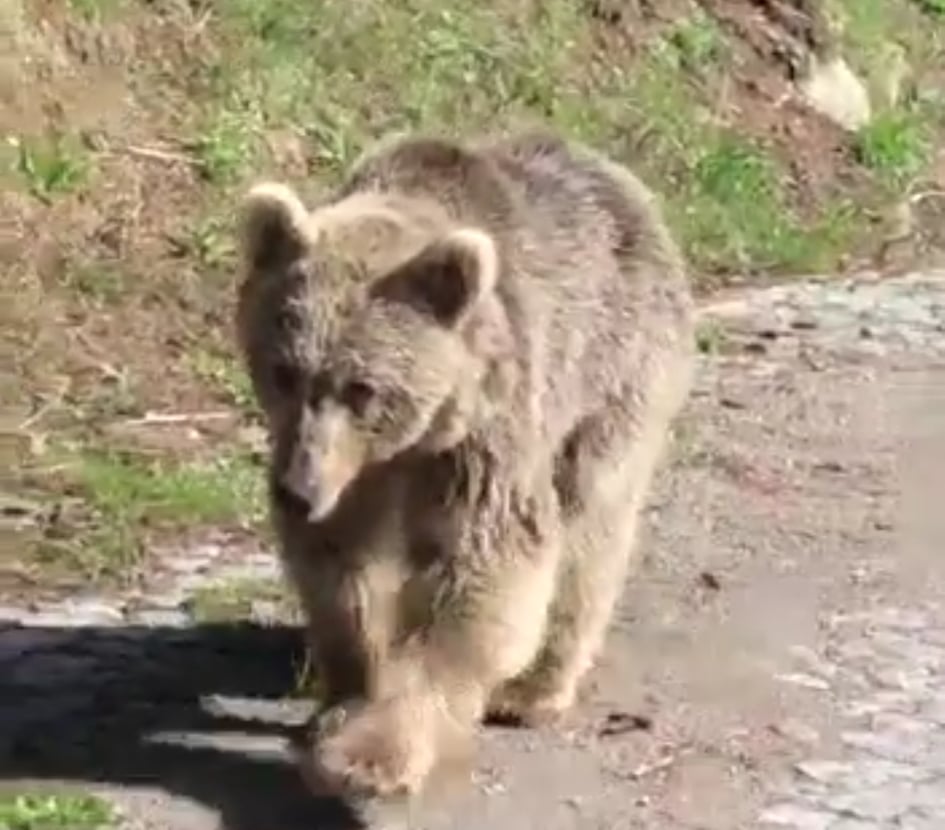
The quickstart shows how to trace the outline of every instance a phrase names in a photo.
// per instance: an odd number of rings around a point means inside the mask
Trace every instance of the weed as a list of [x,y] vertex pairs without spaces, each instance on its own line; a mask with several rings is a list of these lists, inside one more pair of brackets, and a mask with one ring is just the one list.
[[138,563],[150,534],[225,523],[248,527],[261,523],[265,516],[264,482],[254,461],[243,455],[230,455],[212,462],[180,462],[101,450],[85,450],[65,459],[66,473],[61,490],[69,495],[57,510],[56,524],[35,552],[40,561],[72,567],[93,578],[117,574]]
[[707,67],[716,63],[721,59],[724,47],[724,37],[715,21],[701,11],[677,25],[669,35],[669,40],[678,52],[681,60],[688,70],[703,73]]
[[115,825],[116,817],[112,807],[100,798],[90,795],[47,793],[8,793],[0,795],[0,827],[4,830],[102,830]]
[[700,322],[697,327],[696,332],[696,345],[699,352],[704,354],[713,355],[718,354],[721,350],[724,344],[725,340],[724,330],[718,321],[709,319]]
[[858,133],[855,144],[856,153],[861,163],[874,170],[883,177],[895,183],[903,183],[918,174],[927,163],[931,148],[922,120],[915,112],[891,111],[879,115]]
[[73,192],[86,182],[88,174],[88,163],[77,141],[60,134],[51,134],[43,138],[21,138],[16,142],[17,154],[17,171],[26,180],[30,193],[48,202],[55,194]]
[[236,252],[229,230],[229,226],[225,220],[215,216],[195,223],[192,230],[189,245],[185,245],[189,254],[195,258],[201,266],[211,269],[220,269],[233,263]]
[[79,483],[96,510],[110,519],[126,523],[157,523],[164,521],[174,524],[210,523],[229,520],[252,521],[261,517],[263,503],[259,473],[256,467],[243,458],[225,458],[212,462],[177,463],[164,460],[146,460],[123,454],[103,452],[87,452],[79,461],[76,472]]
[[202,623],[231,622],[252,617],[261,602],[272,607],[278,616],[291,616],[291,604],[282,581],[245,577],[199,588],[190,598],[188,604],[190,612],[197,622]]
[[101,262],[93,262],[76,266],[67,272],[65,286],[97,305],[108,305],[117,302],[125,292],[125,281],[122,272],[114,264]]
[[68,0],[69,7],[79,15],[84,20],[91,23],[99,23],[122,8],[124,0]]
[[945,16],[945,0],[915,0],[921,10],[929,14],[937,16]]
[[203,175],[211,182],[218,185],[230,184],[239,179],[251,165],[256,153],[256,138],[254,128],[254,120],[248,113],[234,109],[220,108],[205,122],[202,136],[193,143],[192,149],[196,157]]
[[205,349],[198,349],[192,357],[192,368],[201,379],[210,383],[222,392],[228,401],[243,410],[252,411],[256,406],[254,393],[250,379],[237,361]]

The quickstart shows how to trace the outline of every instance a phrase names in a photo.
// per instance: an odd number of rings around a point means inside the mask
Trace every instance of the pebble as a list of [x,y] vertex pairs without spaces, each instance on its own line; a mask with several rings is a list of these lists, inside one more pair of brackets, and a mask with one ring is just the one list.
[[186,628],[194,624],[192,619],[185,611],[177,610],[143,609],[134,613],[133,621],[142,625],[152,628]]
[[810,674],[800,673],[776,674],[776,679],[782,682],[812,690],[823,691],[828,691],[831,685],[825,680]]
[[836,818],[836,814],[796,806],[792,804],[781,804],[766,810],[761,814],[760,819],[763,824],[768,827],[789,828],[793,830],[828,830],[832,822]]

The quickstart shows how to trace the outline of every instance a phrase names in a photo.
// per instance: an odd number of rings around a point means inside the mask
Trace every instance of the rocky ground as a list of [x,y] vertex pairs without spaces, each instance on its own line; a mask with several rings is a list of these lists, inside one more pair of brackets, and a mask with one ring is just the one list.
[[[582,705],[562,728],[543,732],[486,729],[472,782],[429,804],[411,822],[427,830],[478,828],[722,830],[789,828],[796,830],[928,830],[945,827],[945,523],[941,508],[945,443],[945,271],[896,278],[794,283],[730,296],[706,308],[700,339],[704,351],[698,385],[679,428],[673,457],[654,494],[639,573],[628,588],[605,655]],[[292,692],[302,657],[297,631],[273,623],[269,603],[256,603],[247,622],[210,624],[193,619],[187,597],[227,577],[270,578],[275,562],[265,550],[234,560],[225,538],[169,559],[151,587],[133,594],[74,597],[54,604],[0,608],[0,777],[9,788],[64,782],[95,791],[119,804],[130,828],[272,830],[351,826],[344,809],[308,802],[286,764],[287,738],[307,712]]]

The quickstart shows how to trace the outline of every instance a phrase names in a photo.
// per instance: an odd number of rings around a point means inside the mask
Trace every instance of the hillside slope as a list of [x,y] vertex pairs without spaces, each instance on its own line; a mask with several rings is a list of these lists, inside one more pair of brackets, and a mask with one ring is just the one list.
[[945,166],[945,10],[941,0],[678,0],[574,3],[570,0],[496,0],[477,4],[432,0],[391,3],[376,0],[0,0],[0,164],[3,237],[0,267],[0,342],[4,363],[0,436],[8,479],[1,484],[2,530],[13,541],[0,558],[0,591],[59,590],[93,579],[133,579],[159,542],[223,528],[236,535],[262,521],[259,437],[245,380],[233,363],[229,321],[233,294],[232,205],[246,183],[262,176],[286,177],[310,192],[333,180],[370,139],[391,129],[424,128],[458,132],[540,118],[607,149],[636,168],[662,195],[703,290],[750,276],[844,269],[867,261],[890,267],[941,244]]

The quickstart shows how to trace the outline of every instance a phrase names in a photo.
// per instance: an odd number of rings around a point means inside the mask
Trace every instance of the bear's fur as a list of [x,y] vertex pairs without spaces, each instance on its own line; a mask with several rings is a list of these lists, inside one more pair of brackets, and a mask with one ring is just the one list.
[[339,190],[310,210],[289,187],[273,183],[259,184],[246,196],[242,234],[245,267],[237,314],[238,338],[272,437],[271,504],[286,569],[306,611],[310,645],[324,684],[326,713],[307,765],[323,785],[375,796],[418,791],[434,766],[488,712],[535,722],[567,710],[600,645],[633,547],[637,519],[671,422],[688,393],[693,355],[692,306],[683,264],[650,193],[629,171],[588,149],[546,133],[532,132],[467,144],[427,137],[402,138],[383,144],[358,162]]

